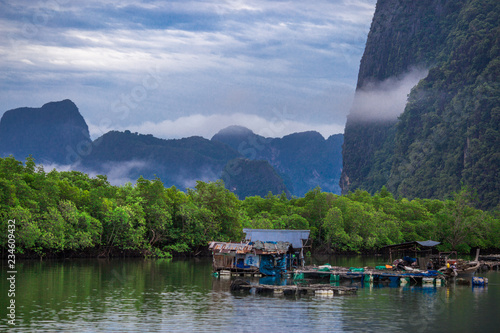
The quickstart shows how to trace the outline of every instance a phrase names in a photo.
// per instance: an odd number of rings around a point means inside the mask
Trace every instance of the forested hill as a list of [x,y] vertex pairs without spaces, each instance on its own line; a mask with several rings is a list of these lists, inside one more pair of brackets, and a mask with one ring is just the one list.
[[[326,140],[317,132],[294,133],[282,138],[263,138],[245,128],[233,126],[220,132],[211,140],[195,136],[187,138],[167,140],[128,131],[111,131],[92,142],[86,122],[71,100],[47,103],[42,108],[20,108],[7,111],[0,120],[0,157],[12,155],[20,161],[31,155],[37,163],[85,172],[91,174],[105,174],[114,185],[134,181],[141,176],[151,180],[159,177],[168,186],[175,186],[181,189],[192,188],[198,180],[213,181],[222,178],[228,187],[240,198],[257,195],[265,196],[269,193],[302,196],[308,191],[319,186],[326,191],[341,193],[338,184],[340,176],[342,134],[334,135]],[[254,137],[247,137],[248,132]]]
[[241,155],[229,146],[217,141],[212,141],[196,136],[187,138],[168,140],[157,138],[151,135],[143,135],[138,133],[111,131],[94,141],[90,153],[81,160],[81,166],[98,173],[126,177],[132,181],[142,176],[147,179],[161,178],[163,182],[169,186],[175,186],[181,189],[194,187],[197,180],[212,181],[222,178],[230,189],[241,198],[254,195],[265,195],[270,192],[276,194],[289,193],[281,178],[267,162],[263,161],[258,165],[241,161]]
[[[493,0],[425,0],[417,1],[379,0],[376,9],[360,68],[355,100],[345,128],[341,185],[343,194],[360,187],[374,193],[384,185],[392,192],[402,197],[445,198],[465,185],[477,192],[480,206],[484,208],[498,207],[500,194],[500,82],[500,31],[499,24],[500,2]],[[392,90],[417,83],[403,106],[391,105]]]
[[287,135],[282,138],[267,138],[259,135],[244,127],[238,126],[230,126],[220,131],[211,140],[215,142],[222,142],[237,150],[245,157],[252,160],[264,160],[273,166],[281,176],[290,192],[297,196],[303,196],[310,190],[318,186],[325,191],[340,194],[339,182],[342,166],[342,154],[343,134],[335,134],[326,139],[319,132],[309,131]]

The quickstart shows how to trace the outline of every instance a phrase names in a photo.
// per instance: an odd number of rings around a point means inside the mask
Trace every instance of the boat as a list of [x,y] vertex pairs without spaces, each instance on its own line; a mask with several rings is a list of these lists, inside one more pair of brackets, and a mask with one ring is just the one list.
[[452,277],[468,275],[472,275],[475,271],[479,269],[480,265],[480,261],[468,261],[461,259],[455,260],[448,260],[447,265],[440,268],[439,271],[442,272],[445,277]]
[[441,267],[438,271],[442,272],[444,276],[448,278],[452,277],[461,276],[469,276],[476,272],[481,266],[480,262],[478,259],[480,250],[477,248],[475,260],[470,261],[461,259],[449,259],[449,254],[453,253],[456,257],[456,252],[452,252],[445,256],[445,262],[446,262],[445,266]]

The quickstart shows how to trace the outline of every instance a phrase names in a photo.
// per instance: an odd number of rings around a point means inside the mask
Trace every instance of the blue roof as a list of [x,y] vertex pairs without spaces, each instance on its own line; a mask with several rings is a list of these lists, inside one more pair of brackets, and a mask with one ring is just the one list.
[[246,235],[246,239],[254,242],[257,241],[267,242],[271,241],[278,242],[278,241],[287,242],[291,243],[294,249],[302,248],[303,244],[302,240],[306,240],[309,238],[310,230],[285,230],[263,229],[243,229],[243,231]]
[[430,247],[432,247],[440,244],[440,242],[429,240],[425,241],[417,241],[417,243],[423,246]]
[[413,241],[397,244],[384,246],[383,248],[403,247],[410,247],[415,245],[418,244],[425,247],[433,247],[440,244],[440,242],[429,240],[425,241]]

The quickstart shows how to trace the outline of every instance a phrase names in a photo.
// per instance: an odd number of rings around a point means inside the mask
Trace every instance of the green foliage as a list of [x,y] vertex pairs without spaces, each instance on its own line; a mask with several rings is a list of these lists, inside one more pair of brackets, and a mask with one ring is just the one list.
[[444,209],[436,215],[438,231],[439,230],[444,241],[444,246],[453,250],[465,250],[471,247],[483,247],[487,246],[487,240],[485,236],[488,226],[485,222],[486,217],[485,213],[471,206],[472,199],[470,194],[464,190],[454,195],[454,201],[446,200]]
[[[42,233],[36,221],[34,221],[33,217],[29,210],[20,206],[12,207],[9,212],[5,214],[10,220],[14,220],[16,223],[16,250],[22,252],[27,249],[31,249],[38,253],[40,250],[40,237]],[[3,245],[6,246],[6,243]]]
[[217,231],[221,231],[227,240],[232,240],[239,241],[242,237],[242,225],[239,212],[240,202],[235,194],[226,189],[222,180],[206,183],[198,180],[194,190],[188,190],[188,196],[196,207],[201,210],[207,210],[204,215],[212,217],[206,219],[206,223],[209,223],[209,228]]
[[143,199],[141,202],[141,206],[145,216],[146,240],[152,245],[158,242],[164,242],[167,238],[168,232],[172,225],[172,213],[169,207],[170,205],[170,201],[168,197],[163,184],[160,179],[156,178],[152,181],[146,180],[142,176],[137,180],[136,187],[136,191],[138,196]]
[[[195,188],[183,193],[174,187],[165,188],[159,179],[149,180],[140,177],[135,185],[127,184],[119,187],[110,185],[105,176],[90,177],[80,172],[58,172],[54,170],[48,173],[28,160],[26,166],[10,157],[0,159],[0,195],[3,199],[0,208],[0,227],[5,231],[9,219],[16,219],[16,246],[18,253],[32,253],[42,255],[74,251],[102,254],[126,251],[150,257],[168,258],[173,253],[197,253],[205,249],[209,241],[241,241],[243,228],[310,230],[314,248],[340,252],[357,252],[370,251],[384,246],[407,241],[433,239],[443,242],[442,248],[466,251],[474,247],[498,248],[500,243],[500,220],[498,212],[484,212],[474,207],[474,197],[467,188],[453,195],[452,199],[444,201],[425,199],[396,199],[385,187],[373,195],[361,190],[341,196],[323,192],[318,188],[311,190],[302,198],[288,199],[286,195],[274,195],[270,193],[265,197],[248,197],[242,201],[224,187],[224,182],[197,182]],[[1,233],[0,247],[7,248],[7,233]]]

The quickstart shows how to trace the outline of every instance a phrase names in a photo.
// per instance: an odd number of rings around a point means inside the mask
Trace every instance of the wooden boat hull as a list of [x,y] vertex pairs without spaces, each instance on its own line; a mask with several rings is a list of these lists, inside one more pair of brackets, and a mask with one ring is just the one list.
[[480,263],[479,262],[475,265],[464,269],[461,269],[457,270],[457,272],[458,276],[471,275],[475,273],[480,267]]
[[459,269],[454,269],[446,267],[443,267],[438,270],[443,273],[447,278],[459,276],[470,276],[478,270],[480,266],[480,262],[476,262],[473,266],[468,267]]

